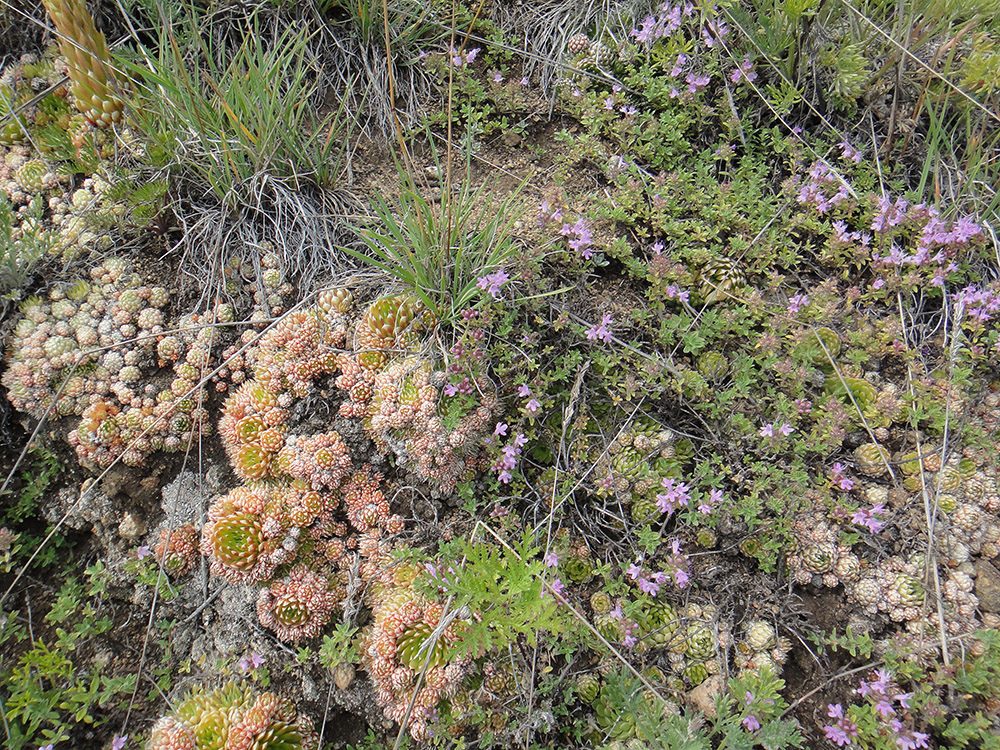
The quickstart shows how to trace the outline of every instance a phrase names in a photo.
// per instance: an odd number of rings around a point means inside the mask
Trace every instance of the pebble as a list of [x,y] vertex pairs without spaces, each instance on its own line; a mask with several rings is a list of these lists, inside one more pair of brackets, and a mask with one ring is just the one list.
[[119,533],[122,538],[130,541],[134,541],[143,535],[147,531],[146,525],[141,517],[130,512],[126,512],[123,517],[118,528]]
[[340,690],[346,690],[351,684],[355,677],[355,669],[353,665],[349,663],[339,663],[335,669],[333,678],[336,685]]
[[1000,573],[994,565],[986,560],[980,560],[975,565],[976,576],[975,593],[979,600],[979,606],[983,612],[1000,613]]
[[717,696],[725,689],[725,679],[720,675],[711,675],[702,684],[690,691],[687,695],[688,700],[693,707],[709,718],[716,718],[715,700]]

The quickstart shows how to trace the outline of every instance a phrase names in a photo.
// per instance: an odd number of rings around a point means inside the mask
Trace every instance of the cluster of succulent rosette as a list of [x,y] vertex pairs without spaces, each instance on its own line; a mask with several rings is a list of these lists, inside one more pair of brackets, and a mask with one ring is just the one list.
[[368,632],[363,649],[363,659],[376,688],[376,697],[388,719],[401,723],[409,710],[408,726],[412,736],[420,741],[428,738],[441,701],[455,696],[467,674],[471,660],[467,657],[450,657],[450,651],[461,637],[464,623],[454,612],[448,613],[440,602],[427,599],[413,589],[412,582],[396,574],[394,581],[379,594],[372,627]]
[[[218,338],[217,323],[232,320],[232,309],[222,304],[208,313],[182,316],[175,331],[167,331],[165,310],[171,298],[165,288],[144,284],[129,262],[113,256],[93,268],[88,279],[52,287],[45,300],[34,296],[21,305],[23,316],[15,328],[11,343],[9,366],[3,378],[11,404],[35,417],[80,415],[81,421],[68,437],[82,464],[103,469],[119,459],[129,465],[139,465],[154,450],[179,451],[210,430],[201,375],[212,365],[212,348]],[[174,378],[160,387],[149,380],[165,360],[173,362]]]
[[828,520],[823,512],[816,512],[798,519],[792,525],[794,537],[797,543],[787,556],[786,561],[793,579],[800,584],[817,583],[831,588],[856,580],[861,568],[860,559],[852,552],[850,547],[841,542],[842,529],[839,525]]
[[[365,516],[400,529],[400,519],[390,521],[388,507],[378,490],[378,479],[359,471],[348,483],[357,489],[337,495],[337,491],[354,469],[347,446],[336,431],[313,435],[288,434],[289,410],[295,400],[306,395],[316,379],[336,369],[336,354],[345,341],[350,294],[341,290],[321,293],[317,306],[288,313],[261,338],[258,346],[246,356],[251,377],[226,399],[218,430],[236,476],[246,483],[212,502],[202,534],[201,551],[209,558],[212,572],[230,581],[262,585],[257,604],[259,619],[282,639],[294,642],[315,637],[328,622],[343,595],[351,551],[358,547],[357,535],[352,536],[347,518]],[[381,527],[368,526],[354,530],[378,534]]]
[[[389,561],[387,537],[404,529],[381,490],[382,475],[355,457],[337,429],[299,435],[291,428],[296,402],[314,393],[320,380],[326,377],[341,395],[340,418],[357,420],[378,451],[389,453],[444,495],[453,491],[458,481],[489,465],[481,440],[496,413],[497,395],[486,389],[442,407],[441,392],[448,379],[419,354],[420,336],[434,321],[415,298],[398,295],[375,300],[354,323],[348,315],[354,300],[346,288],[321,292],[311,307],[290,311],[260,337],[249,330],[242,340],[247,350],[219,364],[220,325],[234,321],[233,308],[221,304],[206,313],[184,315],[168,328],[169,294],[165,288],[146,285],[127,260],[111,257],[94,267],[88,279],[52,287],[46,298],[26,301],[11,341],[11,361],[3,379],[14,407],[38,417],[79,415],[81,421],[68,437],[84,466],[103,469],[120,460],[129,465],[140,465],[153,450],[178,451],[209,431],[206,384],[214,368],[223,367],[216,390],[236,386],[225,402],[218,430],[235,475],[244,483],[212,502],[198,543],[191,525],[163,531],[154,548],[155,558],[172,577],[182,577],[195,566],[195,546],[208,558],[211,572],[230,581],[261,586],[256,606],[261,623],[290,643],[317,637],[344,597],[352,564],[366,580],[376,577]],[[398,597],[371,597],[377,623],[383,621]],[[392,700],[383,690],[384,709],[395,718],[404,687],[400,683]],[[264,302],[280,310],[281,273],[268,281],[276,289]],[[155,386],[154,374],[170,366],[174,377]],[[430,715],[413,723],[412,732],[422,733]],[[431,710],[445,692],[437,691],[426,707]],[[416,631],[411,629],[403,640],[414,641]]]
[[197,687],[169,713],[155,723],[146,746],[146,750],[215,750],[223,747],[229,750],[319,750],[319,740],[308,717],[298,713],[294,704],[271,693],[258,693],[246,684],[231,682],[212,691]]
[[[727,655],[732,648],[736,667],[741,674],[766,669],[775,676],[779,675],[791,649],[791,643],[779,634],[774,626],[763,620],[755,620],[745,624],[745,638],[737,640],[715,606],[710,604],[673,604],[664,595],[641,597],[626,608],[627,602],[620,601],[612,608],[612,598],[602,589],[591,595],[590,602],[594,624],[600,634],[612,644],[643,654],[646,664],[658,664],[664,669],[655,684],[663,685],[678,695],[698,686],[711,676],[728,671]],[[632,619],[622,612],[627,608],[634,613]]]
[[327,377],[345,397],[339,409],[340,419],[358,420],[376,448],[390,453],[441,492],[450,492],[458,478],[483,463],[479,439],[493,415],[495,396],[484,395],[464,413],[442,418],[441,391],[445,381],[418,352],[420,331],[430,323],[424,310],[413,298],[399,296],[377,299],[353,323],[349,316],[354,298],[345,288],[321,291],[314,305],[287,313],[243,357],[246,376],[225,402],[218,429],[235,474],[245,483],[212,502],[201,537],[201,552],[208,557],[212,573],[233,582],[260,585],[257,606],[259,620],[282,640],[295,643],[318,636],[343,601],[351,574],[358,575],[368,586],[373,619],[362,658],[376,686],[378,701],[390,720],[401,721],[409,705],[427,647],[433,649],[408,726],[413,737],[427,737],[440,701],[455,696],[471,660],[448,657],[450,647],[461,634],[461,619],[442,622],[442,603],[416,594],[409,579],[401,582],[390,555],[390,537],[403,530],[403,518],[393,514],[381,488],[383,476],[353,454],[347,440],[337,430],[297,435],[292,423],[297,401],[315,392]]

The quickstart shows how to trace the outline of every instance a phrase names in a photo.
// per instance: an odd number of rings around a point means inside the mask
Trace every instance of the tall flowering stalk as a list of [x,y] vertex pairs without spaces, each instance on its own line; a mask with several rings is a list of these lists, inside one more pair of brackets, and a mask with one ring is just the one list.
[[109,65],[110,51],[103,33],[97,30],[92,16],[86,7],[85,0],[42,0],[59,35],[60,52],[68,61],[72,90],[78,108],[90,122],[99,127],[107,127],[121,120],[124,105],[114,92],[114,77]]

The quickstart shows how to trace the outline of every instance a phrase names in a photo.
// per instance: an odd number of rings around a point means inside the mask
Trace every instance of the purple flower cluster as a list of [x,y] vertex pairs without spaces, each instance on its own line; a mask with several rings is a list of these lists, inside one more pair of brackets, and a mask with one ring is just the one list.
[[593,255],[593,251],[590,249],[592,244],[592,234],[582,218],[578,218],[576,222],[572,225],[565,222],[558,232],[563,236],[568,238],[568,248],[578,253],[585,259],[590,259]]
[[540,594],[540,598],[544,599],[547,595],[547,591],[551,590],[555,598],[561,601],[563,600],[563,593],[565,589],[565,585],[558,577],[549,582],[544,582],[544,586]]
[[828,717],[832,719],[836,719],[836,723],[831,725],[826,725],[823,727],[826,738],[833,742],[839,747],[851,745],[858,734],[858,728],[851,719],[844,716],[842,704],[828,704]]
[[788,436],[796,429],[787,422],[782,422],[777,428],[774,423],[767,423],[760,429],[759,433],[761,437],[773,438],[777,435],[784,436]]
[[685,81],[688,85],[687,90],[689,94],[694,94],[702,90],[707,86],[712,77],[705,75],[698,76],[692,73],[688,73],[685,77]]
[[[662,4],[659,15],[647,15],[639,27],[632,30],[631,35],[638,43],[650,48],[659,40],[673,35],[680,30],[686,21],[692,26],[691,35],[700,35],[702,43],[707,50],[723,46],[724,39],[729,35],[729,29],[724,21],[708,17],[702,22],[694,4],[673,5],[669,2]],[[681,53],[668,73],[669,77],[676,78],[683,76],[683,86],[680,82],[670,90],[670,97],[689,101],[710,83],[711,77],[696,69],[684,70],[689,61],[697,63],[701,58]],[[731,73],[730,79],[735,83],[741,80],[753,81],[756,77],[748,55]]]
[[436,565],[430,562],[424,564],[425,570],[432,579],[438,582],[442,590],[447,590],[450,583],[447,575],[457,576],[457,572],[450,564],[446,569],[443,565]]
[[[891,672],[885,669],[877,669],[875,675],[876,679],[869,681],[861,680],[856,692],[867,700],[869,705],[873,708],[878,722],[876,726],[879,731],[893,739],[900,750],[916,750],[930,747],[928,743],[929,735],[909,728],[900,717],[901,710],[910,708],[909,701],[913,693],[904,693],[894,684]],[[851,718],[846,716],[840,704],[829,704],[828,709],[828,717],[837,720],[835,724],[823,726],[826,737],[840,747],[853,745],[858,735],[857,725]]]
[[525,384],[521,384],[518,388],[518,395],[522,398],[528,398],[524,408],[531,414],[535,414],[541,407],[540,402],[532,396],[530,388]]
[[633,633],[638,629],[638,624],[632,621],[626,621],[624,628],[624,636],[621,643],[628,648],[633,648],[638,642],[638,640]]
[[[686,86],[683,90],[674,85],[669,93],[670,98],[677,98],[683,101],[691,101],[696,94],[708,86],[712,76],[701,74],[693,70],[684,74],[684,82]],[[684,67],[689,58],[682,53],[678,55],[674,66],[669,73],[670,77],[677,78],[684,72]]]
[[671,543],[671,550],[664,562],[668,571],[673,577],[677,587],[683,589],[689,584],[691,567],[690,561],[687,556],[683,554],[679,540],[675,539]]
[[729,29],[724,21],[716,21],[713,19],[708,19],[702,29],[702,38],[706,47],[711,48],[722,42],[729,34]]
[[850,246],[856,242],[865,248],[869,247],[871,240],[871,236],[869,233],[856,231],[852,232],[847,230],[847,224],[842,220],[835,220],[832,224],[834,230],[834,234],[831,238],[831,244],[835,250]]
[[678,507],[684,507],[688,506],[691,499],[690,488],[687,484],[678,481],[671,477],[666,477],[660,482],[665,491],[656,495],[656,503],[661,512],[668,515],[672,514]]
[[992,317],[1000,308],[1000,294],[996,290],[982,289],[971,284],[959,292],[956,296],[956,301],[962,305],[966,315],[974,318],[983,323],[990,321]]
[[824,161],[815,161],[808,172],[808,181],[802,184],[796,199],[800,204],[811,205],[820,213],[826,213],[848,199],[849,193],[847,182]]
[[809,304],[809,299],[808,295],[802,294],[796,294],[789,299],[788,311],[789,315],[796,315],[801,309]]
[[847,141],[844,141],[838,144],[841,150],[841,158],[856,163],[860,163],[863,157],[863,153],[859,150],[855,148]]
[[[958,269],[953,259],[970,241],[982,235],[982,228],[969,217],[962,217],[952,223],[942,220],[937,209],[924,203],[910,205],[904,198],[898,198],[894,201],[887,197],[879,199],[877,212],[870,228],[879,236],[888,241],[888,250],[884,254],[873,253],[872,257],[876,267],[925,268],[933,272],[932,285],[943,287],[946,275]],[[916,247],[911,253],[896,243],[893,229],[898,228],[917,233]]]
[[587,340],[599,340],[608,343],[612,343],[612,332],[608,327],[614,322],[612,317],[609,313],[605,313],[602,318],[601,322],[590,327],[585,333]]
[[635,582],[639,589],[644,593],[654,596],[658,594],[662,586],[666,584],[669,580],[667,574],[662,571],[650,572],[644,568],[634,563],[625,572],[631,580]]
[[743,80],[749,82],[753,82],[757,77],[753,64],[750,59],[749,54],[747,54],[742,62],[734,68],[729,77],[730,81],[735,84]]
[[464,395],[471,395],[473,391],[473,385],[471,380],[467,375],[463,380],[456,384],[452,383],[445,384],[443,391],[445,396],[452,397],[460,393]]
[[652,571],[637,563],[633,563],[626,569],[625,573],[636,585],[642,592],[651,596],[657,596],[663,586],[671,582],[679,588],[684,589],[690,581],[690,559],[681,551],[680,541],[675,539],[671,543],[670,551],[665,559],[663,568],[658,571]]
[[775,703],[773,699],[756,700],[754,695],[751,691],[746,691],[744,697],[744,703],[746,706],[747,715],[741,719],[741,723],[746,732],[753,732],[761,729],[761,724],[756,712],[762,709],[773,708]]
[[682,303],[688,302],[690,293],[686,290],[682,290],[675,285],[671,284],[664,289],[664,295],[669,299],[675,299]]
[[710,515],[717,505],[721,504],[723,501],[722,491],[718,489],[712,489],[707,498],[703,497],[700,501],[698,507],[698,511],[703,515]]
[[265,662],[265,658],[256,652],[252,652],[249,656],[245,656],[240,659],[238,665],[241,673],[245,674],[262,666]]
[[563,213],[558,207],[552,208],[549,200],[543,200],[540,205],[539,216],[539,225],[544,226],[551,224],[561,224],[558,234],[568,238],[567,244],[570,249],[578,253],[585,259],[590,259],[593,255],[592,244],[593,238],[590,230],[582,218],[578,218],[576,222],[572,224],[564,220]]
[[884,522],[877,517],[885,512],[885,506],[881,503],[875,503],[870,509],[866,508],[862,508],[855,512],[851,519],[854,524],[865,527],[871,534],[878,534],[884,527]]
[[897,198],[893,203],[890,198],[884,196],[879,199],[878,212],[870,228],[877,233],[882,234],[886,233],[890,228],[897,226],[905,220],[906,216],[906,211],[909,204],[907,200],[901,197]]
[[501,268],[494,272],[483,276],[477,279],[477,287],[482,290],[488,292],[493,299],[498,299],[500,295],[500,289],[510,280],[510,276]]
[[694,14],[695,8],[694,3],[686,3],[682,6],[674,6],[664,2],[658,15],[646,15],[640,27],[631,31],[631,36],[640,44],[650,47],[658,40],[669,36],[681,28],[682,22],[682,16],[689,17]]
[[518,457],[522,452],[522,447],[527,443],[527,439],[523,433],[518,433],[510,443],[501,448],[500,455],[490,469],[497,473],[497,477],[499,481],[505,484],[509,483],[513,477],[512,472],[516,467],[519,461]]
[[478,55],[480,48],[476,47],[470,50],[463,52],[459,51],[452,47],[449,52],[452,65],[456,67],[463,67],[467,64],[472,63]]
[[842,464],[838,462],[831,467],[831,478],[835,486],[844,491],[850,491],[854,486],[854,481],[848,478],[844,474],[845,467]]
[[544,226],[550,223],[559,223],[563,221],[563,215],[561,209],[552,207],[549,200],[543,199],[540,204],[539,211],[539,225]]
[[619,604],[608,614],[614,619],[621,623],[623,634],[622,645],[630,649],[637,645],[639,641],[635,634],[638,629],[638,623],[625,617],[622,611],[622,606]]

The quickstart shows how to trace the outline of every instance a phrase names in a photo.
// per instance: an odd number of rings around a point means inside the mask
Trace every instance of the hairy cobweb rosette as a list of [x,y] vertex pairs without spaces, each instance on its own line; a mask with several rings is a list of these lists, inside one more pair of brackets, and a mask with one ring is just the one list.
[[329,488],[334,489],[348,476],[352,468],[352,461],[348,448],[337,432],[331,431],[314,435],[294,435],[287,438],[286,444],[277,457],[276,471],[307,483],[315,489]]
[[257,601],[257,611],[260,622],[266,627],[275,631],[280,640],[293,643],[317,637],[329,620],[338,601],[326,578],[303,565],[298,565],[287,576],[272,583],[270,587],[261,591]]
[[313,380],[321,375],[334,372],[337,367],[337,352],[344,344],[346,337],[346,319],[340,310],[351,295],[344,289],[338,298],[334,291],[322,292],[318,306],[290,312],[263,337],[258,348],[250,357],[255,380],[264,388],[274,394],[289,393],[296,397],[303,397],[311,390]]
[[358,471],[353,474],[340,490],[340,497],[346,508],[347,515],[352,527],[361,533],[378,528],[385,528],[392,533],[400,531],[402,519],[392,516],[389,504],[380,489],[382,475],[378,473],[373,474],[366,471]]
[[271,578],[277,566],[294,560],[297,547],[297,536],[281,503],[276,501],[276,490],[262,486],[247,486],[236,488],[215,502],[208,511],[208,520],[202,531],[201,552],[210,559],[212,573],[235,583],[259,583]]
[[145,750],[318,750],[319,742],[310,719],[298,713],[293,703],[270,693],[258,694],[246,684],[230,683],[211,691],[199,687],[193,689],[186,699],[179,704],[174,712],[159,719],[152,730]]

